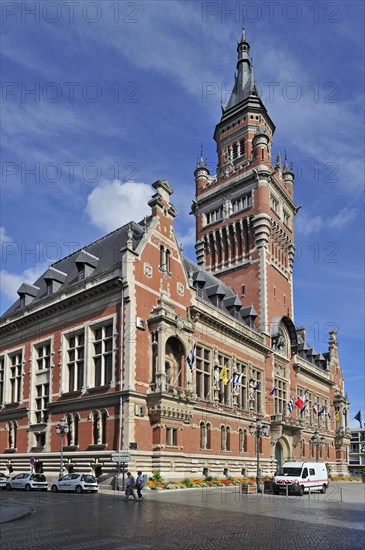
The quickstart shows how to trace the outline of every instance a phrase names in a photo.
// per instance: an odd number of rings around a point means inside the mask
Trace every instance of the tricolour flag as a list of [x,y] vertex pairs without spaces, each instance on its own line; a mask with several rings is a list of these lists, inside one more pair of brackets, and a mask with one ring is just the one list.
[[271,390],[270,389],[269,395],[271,395],[271,396],[275,394],[277,388],[275,384]]
[[318,412],[317,405],[315,402],[312,406],[312,410],[314,414],[317,414]]
[[243,373],[238,373],[234,375],[229,381],[229,382],[234,383],[240,383],[243,375]]
[[192,348],[189,354],[188,355],[186,360],[189,366],[191,371],[193,370],[194,362],[195,362],[196,348],[196,343],[195,343]]
[[300,398],[299,396],[295,402],[295,405],[299,407],[302,410],[304,406],[305,402],[305,394],[303,394]]
[[302,416],[302,415],[306,409],[307,407],[307,403],[305,403],[303,407],[300,411],[300,415]]
[[227,367],[224,367],[221,372],[220,374],[220,378],[223,382],[226,386],[229,380],[228,375],[228,371]]
[[291,397],[287,405],[289,412],[290,414],[293,410],[294,404],[294,397]]
[[322,406],[321,410],[318,412],[318,416],[320,416],[325,413],[326,410],[326,406]]
[[363,426],[362,427],[361,413],[360,409],[357,414],[354,416],[354,420],[355,418],[358,422],[359,420],[361,430]]

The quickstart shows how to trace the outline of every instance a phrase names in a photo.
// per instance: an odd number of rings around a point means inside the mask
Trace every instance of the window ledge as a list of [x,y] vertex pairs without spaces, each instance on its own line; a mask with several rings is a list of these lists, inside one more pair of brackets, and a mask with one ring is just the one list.
[[111,388],[111,383],[108,384],[100,386],[96,386],[87,388],[86,393],[95,393],[99,391],[104,391]]
[[94,451],[107,449],[108,445],[106,444],[90,444],[87,450],[94,450]]
[[82,394],[82,390],[81,389],[77,390],[64,392],[61,393],[61,397],[74,397],[78,396]]

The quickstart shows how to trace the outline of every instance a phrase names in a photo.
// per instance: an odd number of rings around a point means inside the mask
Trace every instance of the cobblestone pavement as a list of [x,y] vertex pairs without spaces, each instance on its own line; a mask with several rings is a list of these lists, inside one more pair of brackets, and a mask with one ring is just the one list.
[[123,502],[121,494],[107,491],[97,495],[77,495],[44,493],[2,492],[0,497],[2,505],[19,505],[32,511],[30,516],[1,525],[1,550],[48,550],[55,548],[66,550],[155,550],[255,549],[292,550],[302,548],[306,550],[363,550],[365,545],[364,530],[364,510],[361,491],[355,502],[342,502],[330,495],[300,499],[295,497],[242,495],[233,491],[191,491],[148,493],[144,502]]

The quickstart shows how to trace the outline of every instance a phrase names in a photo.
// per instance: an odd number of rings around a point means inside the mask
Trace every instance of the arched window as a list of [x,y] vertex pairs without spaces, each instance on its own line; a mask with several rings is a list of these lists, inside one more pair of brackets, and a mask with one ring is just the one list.
[[91,415],[93,426],[92,425],[93,433],[92,431],[93,439],[93,445],[106,445],[106,429],[107,419],[109,415],[108,411],[104,410],[100,411],[94,410]]
[[245,141],[243,138],[240,142],[240,155],[241,157],[245,157]]
[[220,428],[221,434],[221,451],[227,450],[226,449],[226,430],[225,426],[221,426],[221,430]]
[[227,428],[226,426],[226,450],[229,451],[230,451],[231,445],[231,433],[229,425]]
[[207,423],[206,428],[206,447],[207,449],[211,449],[211,424],[209,423]]
[[170,272],[170,255],[171,255],[169,250],[166,250],[165,253],[165,268],[167,272]]
[[75,414],[67,414],[66,417],[66,422],[69,428],[69,430],[67,434],[67,445],[72,446],[77,446],[78,444],[78,434],[79,420],[79,416],[76,412]]
[[233,159],[236,159],[238,155],[238,144],[236,143],[234,143],[232,147],[232,155]]
[[164,248],[161,244],[160,249],[160,267],[163,271],[165,264],[165,255]]
[[200,449],[205,449],[206,447],[206,426],[204,422],[201,422],[200,425]]
[[11,449],[16,449],[17,443],[17,423],[14,421],[12,421],[8,423],[8,448]]

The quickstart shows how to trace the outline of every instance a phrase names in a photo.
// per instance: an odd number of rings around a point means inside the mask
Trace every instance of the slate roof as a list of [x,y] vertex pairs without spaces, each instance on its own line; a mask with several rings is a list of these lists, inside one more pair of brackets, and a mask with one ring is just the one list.
[[328,353],[318,353],[314,348],[309,346],[303,339],[301,335],[297,331],[298,343],[298,348],[297,355],[303,359],[316,366],[323,370],[327,370],[327,367],[329,355]]
[[[71,287],[78,282],[78,264],[84,263],[94,268],[93,275],[100,273],[121,261],[121,256],[120,250],[126,245],[127,238],[127,232],[130,226],[133,233],[133,248],[136,248],[143,235],[143,228],[139,223],[132,222],[123,226],[82,248],[52,264],[33,284],[23,283],[17,293],[24,293],[35,297],[31,303],[34,304],[47,296],[47,279],[52,279],[61,282],[62,284],[58,292],[62,292]],[[3,314],[6,316],[20,309],[20,298]]]
[[186,273],[188,278],[192,278],[194,287],[199,290],[199,297],[209,304],[217,307],[232,317],[259,332],[253,323],[254,319],[258,316],[253,306],[243,307],[242,303],[231,287],[225,284],[219,279],[209,272],[199,266],[187,257],[184,257],[183,260]]

